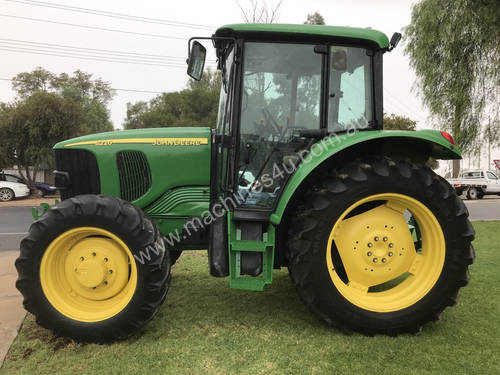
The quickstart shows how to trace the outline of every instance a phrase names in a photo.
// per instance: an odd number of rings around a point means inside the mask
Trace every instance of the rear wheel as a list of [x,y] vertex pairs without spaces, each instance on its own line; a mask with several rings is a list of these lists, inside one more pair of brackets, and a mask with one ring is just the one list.
[[141,210],[129,203],[113,197],[105,196],[84,195],[66,200],[51,208],[30,226],[29,236],[22,240],[20,257],[15,261],[19,276],[16,285],[23,295],[25,308],[35,315],[38,323],[60,335],[70,337],[78,341],[106,342],[125,338],[134,333],[152,318],[165,298],[170,281],[170,265],[169,254],[165,249],[162,237],[155,224],[144,215]]
[[0,191],[0,201],[9,201],[14,199],[15,197],[14,191],[9,188],[1,188]]
[[450,185],[425,166],[377,158],[367,162],[353,162],[344,167],[318,174],[305,192],[302,202],[291,215],[288,250],[290,260],[289,271],[300,296],[310,309],[328,323],[336,322],[349,329],[369,334],[379,333],[392,334],[403,332],[417,332],[426,322],[438,319],[444,308],[456,303],[458,289],[468,283],[468,265],[472,263],[474,256],[471,244],[474,232],[467,218],[467,210]]
[[478,199],[479,195],[478,190],[475,188],[469,188],[467,192],[467,198],[470,200],[474,200]]

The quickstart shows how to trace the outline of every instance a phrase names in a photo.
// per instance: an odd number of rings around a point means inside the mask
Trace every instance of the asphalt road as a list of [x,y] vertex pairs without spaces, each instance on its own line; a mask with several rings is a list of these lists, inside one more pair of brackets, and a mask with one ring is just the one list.
[[500,220],[500,196],[487,196],[482,199],[473,201],[469,200],[464,200],[465,203],[469,211],[469,220]]
[[[31,213],[31,207],[0,207],[0,251],[13,250],[18,250],[20,242],[26,235],[29,227],[33,220]],[[472,201],[464,201],[469,210],[470,220],[500,220],[500,197],[496,196],[490,196],[480,200]]]
[[0,251],[11,250],[18,250],[21,239],[26,236],[29,227],[33,220],[31,213],[31,207],[0,207]]

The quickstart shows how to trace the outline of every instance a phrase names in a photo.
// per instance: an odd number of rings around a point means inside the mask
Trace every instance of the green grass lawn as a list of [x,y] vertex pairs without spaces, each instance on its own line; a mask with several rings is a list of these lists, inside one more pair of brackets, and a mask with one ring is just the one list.
[[140,334],[127,341],[108,345],[80,344],[52,336],[50,332],[37,326],[32,316],[28,316],[18,337],[15,341],[0,373],[31,374],[90,374],[105,373],[230,374],[351,374],[500,374],[500,222],[476,222],[476,262],[471,268],[471,283],[461,291],[458,305],[446,310],[440,322],[428,324],[419,336],[403,335],[395,338],[383,336],[369,337],[357,334],[347,335],[324,325],[303,306],[291,284],[286,270],[275,271],[273,284],[264,292],[248,292],[228,289],[228,279],[217,279],[209,276],[205,252],[191,252],[183,255],[174,267],[171,289],[165,303],[156,317]]

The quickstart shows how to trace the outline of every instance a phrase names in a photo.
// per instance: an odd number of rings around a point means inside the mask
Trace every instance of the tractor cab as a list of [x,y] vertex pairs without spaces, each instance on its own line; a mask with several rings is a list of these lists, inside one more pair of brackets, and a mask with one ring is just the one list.
[[[343,28],[325,26],[249,25],[227,25],[219,29],[211,39],[215,47],[222,79],[217,125],[214,134],[211,185],[211,207],[222,202],[230,203],[227,219],[232,221],[229,225],[240,240],[264,241],[265,235],[272,236],[273,228],[269,227],[269,219],[289,179],[304,160],[312,145],[327,134],[341,134],[365,130],[380,129],[382,113],[382,65],[381,60],[385,47],[382,33],[360,29],[354,29],[361,37],[350,37],[341,36]],[[265,251],[235,251],[237,259],[222,260],[222,264],[238,264],[240,268],[235,274],[266,275],[264,264],[270,269],[274,265],[271,258],[266,259],[266,247],[255,242],[255,246]],[[206,51],[198,41],[194,41],[190,53],[188,74],[195,79],[201,79]],[[224,240],[219,243],[210,242],[212,256],[219,248],[231,257],[231,241],[227,252]],[[221,266],[211,269],[214,275],[226,276],[230,270]],[[232,286],[239,283],[231,277]],[[318,39],[318,31],[326,33]],[[371,37],[362,39],[363,32]],[[260,289],[264,283],[256,281]],[[251,281],[243,281],[246,286]]]

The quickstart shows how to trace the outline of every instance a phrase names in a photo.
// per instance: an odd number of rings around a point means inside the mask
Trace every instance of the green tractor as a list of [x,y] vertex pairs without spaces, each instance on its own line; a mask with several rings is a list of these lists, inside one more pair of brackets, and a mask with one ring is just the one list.
[[418,332],[425,323],[438,320],[445,307],[455,305],[459,288],[469,283],[468,266],[474,261],[473,232],[466,208],[449,184],[425,165],[429,158],[458,160],[462,157],[450,134],[438,131],[383,131],[383,54],[394,48],[402,35],[395,33],[390,42],[385,34],[371,29],[309,25],[262,24],[237,24],[220,27],[211,38],[192,38],[189,43],[188,75],[200,80],[207,52],[199,39],[213,42],[222,81],[216,129],[197,127],[130,130],[90,135],[55,144],[56,183],[64,200],[46,210],[31,226],[16,263],[19,276],[16,286],[24,296],[24,307],[35,315],[38,324],[78,341],[104,342],[127,338],[146,324],[158,311],[169,289],[171,267],[184,250],[208,249],[208,263],[211,276],[229,278],[230,288],[259,291],[272,282],[273,270],[288,266],[291,280],[304,304],[322,320],[346,330],[361,332],[368,335]]

